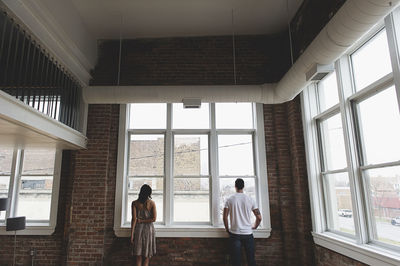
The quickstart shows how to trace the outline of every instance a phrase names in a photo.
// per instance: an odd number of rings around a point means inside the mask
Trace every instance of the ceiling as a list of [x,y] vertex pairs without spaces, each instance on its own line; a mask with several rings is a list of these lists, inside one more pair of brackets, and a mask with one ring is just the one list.
[[76,9],[90,33],[97,39],[112,39],[119,38],[121,32],[123,38],[181,37],[186,36],[201,36],[232,35],[232,10],[233,8],[234,28],[235,34],[267,34],[279,32],[287,27],[288,17],[292,18],[304,0],[71,0]]

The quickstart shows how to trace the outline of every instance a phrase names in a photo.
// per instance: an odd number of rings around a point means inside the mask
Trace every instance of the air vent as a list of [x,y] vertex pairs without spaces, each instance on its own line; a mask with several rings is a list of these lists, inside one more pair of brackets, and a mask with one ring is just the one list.
[[306,74],[306,81],[319,81],[321,80],[330,73],[332,73],[334,70],[334,66],[333,64],[325,65],[315,64]]
[[183,103],[183,107],[186,109],[196,109],[201,107],[201,99],[184,99],[182,101]]

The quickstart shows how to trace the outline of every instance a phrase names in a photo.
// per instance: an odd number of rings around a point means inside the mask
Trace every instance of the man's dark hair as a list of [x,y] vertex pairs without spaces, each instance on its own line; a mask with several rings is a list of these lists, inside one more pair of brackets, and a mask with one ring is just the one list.
[[237,178],[235,182],[235,187],[240,190],[244,188],[244,180],[240,178]]

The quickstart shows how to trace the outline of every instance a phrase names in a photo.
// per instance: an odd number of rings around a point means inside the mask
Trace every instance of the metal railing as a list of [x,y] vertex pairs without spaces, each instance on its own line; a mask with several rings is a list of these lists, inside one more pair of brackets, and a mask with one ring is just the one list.
[[43,47],[25,30],[12,18],[5,11],[0,11],[0,89],[22,101],[26,104],[74,129],[79,129],[79,116],[81,97],[81,86],[55,58]]

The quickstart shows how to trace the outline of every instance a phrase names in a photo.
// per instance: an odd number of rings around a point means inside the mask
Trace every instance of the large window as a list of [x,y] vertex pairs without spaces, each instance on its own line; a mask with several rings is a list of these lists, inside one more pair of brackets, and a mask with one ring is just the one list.
[[[223,235],[222,212],[225,200],[234,193],[234,180],[239,177],[245,179],[245,192],[262,206],[261,197],[267,202],[267,188],[262,106],[251,103],[202,103],[199,109],[185,109],[181,103],[167,104],[163,103],[122,105],[121,112],[116,209],[115,227],[117,235],[126,235],[131,222],[131,202],[137,198],[140,187],[144,184],[149,184],[153,189],[153,199],[156,203],[158,214],[156,224],[158,233],[176,228],[184,230],[188,236],[195,236],[193,230],[207,230],[198,236]],[[270,231],[268,206],[262,209],[265,218],[261,228],[258,232],[259,236],[266,237]],[[260,195],[260,186],[264,187]]]
[[[396,26],[392,20],[386,19],[386,25],[389,29],[384,28],[370,35],[363,43],[341,58],[335,64],[335,71],[316,84],[312,84],[303,91],[303,104],[307,149],[307,155],[311,194],[314,217],[314,232],[342,241],[345,240],[360,246],[367,245],[370,249],[375,247],[381,251],[385,248],[391,252],[400,250],[400,108],[399,100],[400,92],[396,77],[400,74],[391,69],[399,69],[397,57],[399,53],[396,37],[393,30]],[[315,235],[317,244],[325,243],[326,238]],[[340,248],[334,250],[340,252]]]
[[7,211],[1,213],[0,221],[4,226],[5,217],[25,216],[27,224],[27,232],[33,230],[38,234],[49,234],[53,232],[55,227],[56,219],[58,196],[60,167],[61,161],[61,152],[55,149],[41,148],[16,149],[10,148],[2,148],[0,151],[0,197],[9,199]]

